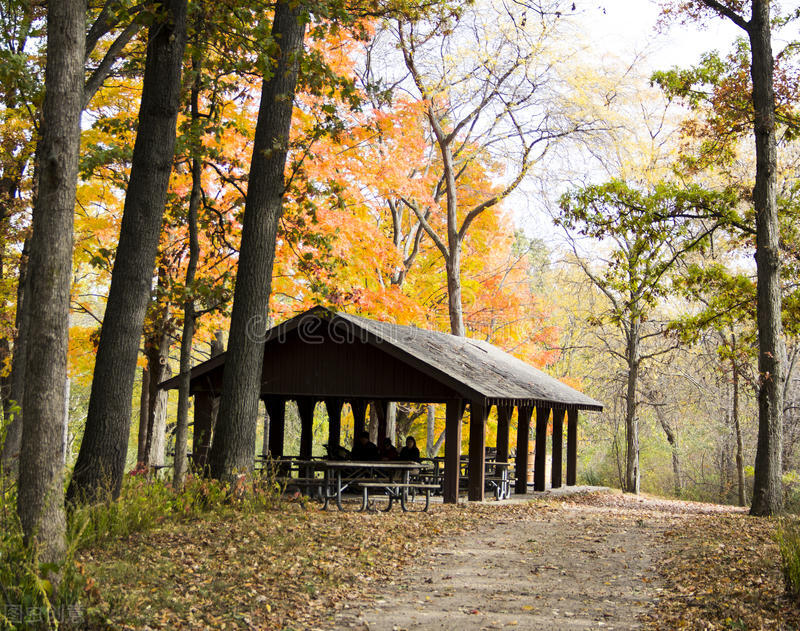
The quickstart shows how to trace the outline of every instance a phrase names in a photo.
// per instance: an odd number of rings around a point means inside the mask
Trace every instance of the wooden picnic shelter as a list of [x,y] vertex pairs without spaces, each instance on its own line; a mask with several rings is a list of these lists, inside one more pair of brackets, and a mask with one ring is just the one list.
[[[325,402],[329,418],[329,449],[341,442],[341,413],[344,402],[350,404],[355,420],[354,437],[364,430],[367,407],[372,404],[378,416],[378,443],[386,436],[386,411],[390,402],[410,402],[446,404],[443,500],[454,504],[458,499],[463,416],[469,405],[468,470],[468,500],[483,501],[486,452],[486,419],[492,406],[497,406],[497,462],[508,461],[510,429],[514,408],[518,411],[515,492],[526,493],[531,422],[535,422],[534,489],[542,492],[546,487],[545,472],[547,429],[551,414],[553,422],[551,484],[554,489],[562,486],[563,424],[567,422],[566,485],[576,484],[578,411],[601,411],[602,404],[485,341],[373,320],[316,306],[266,331],[260,395],[270,418],[268,444],[272,458],[284,457],[284,422],[286,401],[295,400],[301,420],[300,459],[312,457],[313,414],[317,402]],[[191,370],[190,392],[194,397],[194,423],[193,456],[196,465],[202,465],[209,449],[214,419],[214,409],[221,390],[225,359],[224,352]],[[178,376],[159,384],[163,389],[177,389]]]

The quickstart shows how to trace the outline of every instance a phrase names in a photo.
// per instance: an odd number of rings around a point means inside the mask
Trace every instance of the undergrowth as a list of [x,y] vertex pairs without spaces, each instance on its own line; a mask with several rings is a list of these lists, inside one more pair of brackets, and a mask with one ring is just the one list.
[[183,490],[177,493],[168,482],[148,477],[144,471],[135,471],[126,476],[119,499],[113,500],[109,495],[105,501],[75,507],[69,512],[67,528],[67,553],[63,562],[57,565],[39,563],[34,547],[26,545],[16,509],[16,485],[12,478],[0,472],[0,629],[34,629],[77,628],[85,623],[86,615],[80,600],[90,591],[92,581],[84,575],[83,568],[76,560],[77,552],[88,547],[100,546],[109,541],[153,529],[164,523],[196,520],[212,514],[250,514],[276,508],[280,500],[281,490],[271,475],[248,479],[243,477],[232,485],[190,475]]
[[788,519],[781,522],[776,531],[776,538],[781,556],[781,561],[785,585],[787,593],[800,603],[800,519]]

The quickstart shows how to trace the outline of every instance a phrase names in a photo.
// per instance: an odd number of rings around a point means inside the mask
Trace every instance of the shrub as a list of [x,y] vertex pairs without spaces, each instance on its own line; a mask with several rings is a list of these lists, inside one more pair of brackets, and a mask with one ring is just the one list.
[[35,548],[25,545],[22,529],[16,511],[16,484],[0,470],[0,574],[0,629],[28,629],[55,628],[61,624],[68,627],[71,623],[80,624],[84,619],[79,601],[87,581],[75,561],[76,546],[74,541],[69,541],[64,561],[57,565],[40,563]]
[[779,523],[776,533],[776,538],[780,551],[782,563],[782,567],[786,589],[791,596],[800,601],[800,519],[785,519]]
[[281,489],[274,481],[274,476],[242,477],[234,486],[189,475],[184,489],[177,494],[166,481],[146,477],[137,472],[126,477],[119,499],[112,500],[110,493],[105,501],[73,507],[68,516],[67,538],[68,548],[64,562],[56,566],[39,563],[35,551],[25,544],[16,509],[16,483],[0,471],[0,629],[33,629],[78,626],[84,622],[84,614],[79,600],[92,582],[82,575],[82,567],[75,561],[78,549],[151,529],[168,520],[175,521],[193,520],[212,512],[256,512],[275,507],[280,500]]

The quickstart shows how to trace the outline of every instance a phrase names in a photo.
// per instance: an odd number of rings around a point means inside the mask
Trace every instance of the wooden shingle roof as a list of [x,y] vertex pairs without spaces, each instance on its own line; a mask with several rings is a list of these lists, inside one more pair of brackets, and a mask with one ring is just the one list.
[[[564,409],[603,410],[603,404],[576,390],[487,342],[414,327],[387,323],[319,307],[315,307],[270,329],[266,335],[265,358],[268,354],[271,344],[279,343],[292,332],[312,338],[323,334],[346,344],[350,340],[358,340],[379,348],[390,355],[446,385],[467,400],[481,399],[488,405],[506,404],[547,406]],[[222,354],[192,369],[192,381],[222,366],[226,355]],[[160,387],[169,389],[177,387],[177,376],[162,383]]]

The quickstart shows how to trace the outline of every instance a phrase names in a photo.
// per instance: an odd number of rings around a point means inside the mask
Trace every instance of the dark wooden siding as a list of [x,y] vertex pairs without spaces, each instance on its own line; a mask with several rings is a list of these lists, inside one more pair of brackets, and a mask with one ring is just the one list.
[[262,378],[262,395],[303,396],[378,399],[387,399],[404,401],[442,402],[460,396],[452,390],[416,369],[393,357],[376,345],[360,340],[335,341],[326,335],[319,335],[311,341],[301,341],[298,331],[293,331],[283,340],[273,340],[267,343]]

